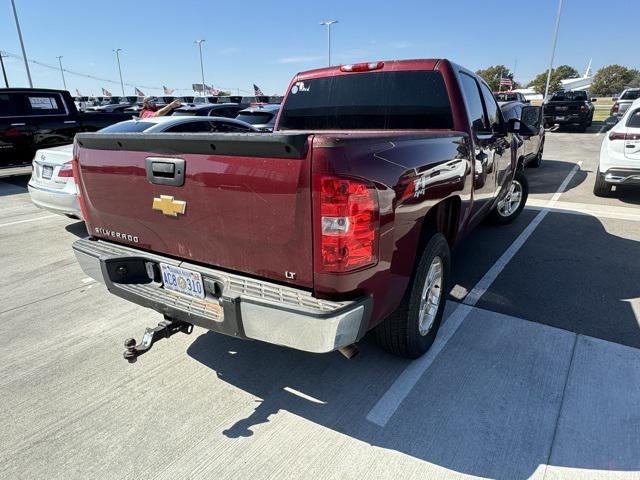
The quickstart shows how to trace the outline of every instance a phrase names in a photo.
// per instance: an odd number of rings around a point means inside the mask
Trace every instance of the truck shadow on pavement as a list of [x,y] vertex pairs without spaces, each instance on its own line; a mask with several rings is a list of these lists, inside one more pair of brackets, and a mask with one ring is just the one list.
[[[554,448],[564,394],[576,342],[574,332],[640,347],[640,321],[631,302],[640,300],[640,261],[640,242],[609,233],[596,217],[550,212],[483,297],[475,318],[467,318],[384,427],[368,421],[366,415],[411,362],[381,352],[369,335],[361,342],[361,354],[350,361],[337,354],[315,355],[257,342],[248,342],[211,333],[202,334],[189,346],[188,355],[214,371],[217,378],[258,398],[252,414],[236,420],[218,433],[230,438],[249,437],[266,433],[264,426],[286,412],[377,447],[397,451],[421,461],[461,473],[499,479],[525,479],[549,465],[600,471],[640,472],[640,457],[615,453],[614,442],[639,444],[640,438],[620,438],[615,426],[596,433],[608,417],[633,422],[637,412],[607,411],[607,391],[596,393],[597,400],[585,398],[572,410],[577,411],[590,401],[595,412],[574,431],[571,426],[563,430],[563,444]],[[310,428],[309,435],[322,435],[324,431]],[[606,453],[593,456],[592,449]]]

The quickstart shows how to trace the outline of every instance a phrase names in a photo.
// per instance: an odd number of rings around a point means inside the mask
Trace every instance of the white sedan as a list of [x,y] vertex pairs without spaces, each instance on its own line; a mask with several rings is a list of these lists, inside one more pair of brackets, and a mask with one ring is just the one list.
[[[71,162],[73,157],[72,144],[58,147],[38,150],[34,156],[32,176],[28,184],[28,189],[33,203],[40,208],[59,214],[75,218],[82,219],[82,215],[79,207],[76,184],[73,178]],[[101,130],[100,133],[130,133],[134,132],[157,133],[161,132],[200,133],[225,133],[258,132],[253,126],[238,120],[220,117],[179,117],[167,116],[147,118],[140,120],[131,120],[118,123]]]
[[610,196],[613,185],[632,185],[640,187],[640,99],[633,102],[624,115],[607,134],[602,143],[599,164],[593,191],[596,196]]

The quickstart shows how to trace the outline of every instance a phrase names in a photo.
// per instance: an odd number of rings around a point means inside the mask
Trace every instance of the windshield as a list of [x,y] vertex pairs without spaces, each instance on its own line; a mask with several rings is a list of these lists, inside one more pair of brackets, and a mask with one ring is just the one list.
[[272,120],[274,116],[272,113],[266,112],[244,112],[237,115],[236,119],[253,125],[266,124]]
[[287,96],[280,122],[280,129],[450,129],[453,125],[451,109],[445,84],[439,72],[427,71],[404,71],[402,72],[381,72],[361,74],[351,74],[308,80],[295,84]]
[[147,122],[131,120],[132,121],[126,121],[115,124],[100,130],[101,133],[129,133],[142,132],[147,129],[155,125],[155,124],[151,122]]
[[622,100],[634,100],[640,98],[640,90],[628,90],[619,98]]
[[556,92],[552,97],[550,101],[585,101],[588,99],[586,91],[575,91],[573,92]]

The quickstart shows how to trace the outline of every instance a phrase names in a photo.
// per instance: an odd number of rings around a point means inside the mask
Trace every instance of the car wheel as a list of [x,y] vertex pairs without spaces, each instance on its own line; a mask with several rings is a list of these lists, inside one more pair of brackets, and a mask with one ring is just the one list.
[[593,189],[594,194],[599,197],[607,197],[611,195],[612,189],[612,185],[608,183],[604,180],[604,175],[600,172],[599,165],[596,172],[596,177]]
[[393,354],[407,358],[418,358],[428,351],[435,339],[441,323],[447,292],[450,268],[450,252],[448,244],[444,236],[437,232],[431,238],[421,254],[418,265],[401,303],[398,308],[375,329],[375,337],[378,344],[383,348]]
[[529,189],[528,182],[523,171],[518,169],[506,194],[495,206],[489,215],[489,219],[492,223],[501,225],[510,223],[517,218],[524,208],[528,197]]
[[538,168],[541,166],[543,154],[544,146],[544,139],[541,143],[540,147],[537,154],[534,158],[534,159],[527,165],[533,168]]

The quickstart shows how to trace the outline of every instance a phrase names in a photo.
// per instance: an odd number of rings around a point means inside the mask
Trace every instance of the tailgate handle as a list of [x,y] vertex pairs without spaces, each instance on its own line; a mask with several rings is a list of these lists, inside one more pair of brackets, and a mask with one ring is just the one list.
[[177,158],[155,157],[147,157],[145,160],[146,173],[148,181],[154,184],[174,186],[180,186],[184,185],[185,173],[185,160]]

